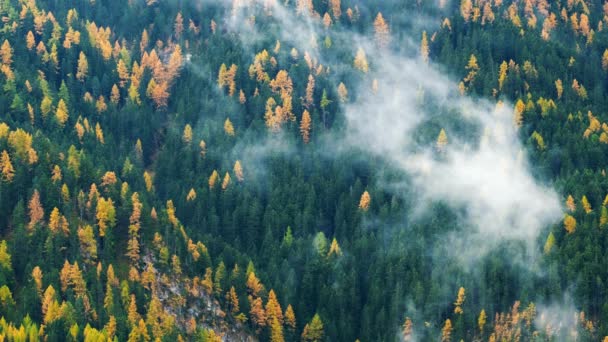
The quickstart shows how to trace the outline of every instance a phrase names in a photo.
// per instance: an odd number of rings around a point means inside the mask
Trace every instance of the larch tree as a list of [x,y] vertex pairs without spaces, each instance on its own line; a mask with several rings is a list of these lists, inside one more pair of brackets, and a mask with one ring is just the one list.
[[446,320],[442,329],[441,342],[449,342],[451,341],[452,329],[452,324],[450,319],[446,319]]
[[323,323],[320,318],[318,314],[315,314],[310,322],[306,324],[303,330],[302,337],[302,341],[306,342],[310,341],[311,342],[322,342],[324,335],[324,328]]
[[567,199],[565,204],[566,204],[567,209],[571,212],[577,211],[576,210],[576,206],[574,198],[573,199],[572,195],[568,195]]
[[373,24],[374,28],[376,43],[381,47],[387,47],[390,40],[390,33],[388,25],[385,20],[381,12],[379,12],[376,17]]
[[461,0],[460,9],[461,15],[463,18],[465,22],[469,22],[473,13],[473,4],[471,0]]
[[329,4],[333,17],[337,20],[339,20],[341,16],[341,0],[329,0]]
[[279,320],[275,317],[273,317],[270,321],[269,325],[270,327],[270,341],[273,342],[284,342],[285,340],[284,338],[282,325]]
[[592,212],[593,211],[591,206],[586,196],[587,195],[583,195],[583,196],[581,199],[581,204],[586,214],[588,214]]
[[404,341],[411,341],[413,336],[413,324],[411,318],[407,316],[402,327],[403,342]]
[[104,237],[108,229],[113,227],[116,222],[116,214],[114,206],[114,203],[111,198],[106,199],[102,197],[97,201],[96,218],[98,222],[99,232],[100,237]]
[[564,221],[564,227],[569,234],[571,234],[575,232],[577,223],[575,218],[573,216],[569,215],[565,215]]
[[69,114],[67,106],[63,99],[60,99],[55,113],[55,117],[58,123],[63,127],[67,121],[69,116]]
[[367,73],[369,69],[367,58],[365,52],[362,48],[359,48],[356,53],[353,65],[354,65],[355,69],[356,69],[364,73]]
[[464,287],[460,287],[458,293],[456,301],[454,304],[455,307],[454,312],[454,313],[459,314],[463,314],[463,312],[462,305],[463,305],[466,298],[465,291]]
[[35,37],[31,30],[27,32],[26,39],[26,46],[28,50],[32,50],[36,45],[36,42]]
[[183,131],[182,140],[185,144],[190,144],[192,140],[192,127],[189,125],[191,124],[186,124]]
[[545,243],[543,250],[545,254],[549,254],[553,248],[556,242],[555,236],[554,236],[553,232],[550,232]]
[[239,313],[240,309],[238,296],[236,292],[236,290],[234,286],[232,286],[228,292],[226,294],[226,299],[230,313],[234,316],[235,316]]
[[5,39],[3,43],[0,48],[0,56],[2,63],[3,64],[9,66],[12,64],[13,50],[8,40]]
[[296,327],[296,320],[295,313],[290,303],[285,311],[285,315],[284,320],[285,318],[285,324],[289,330],[293,333],[295,331]]
[[226,135],[231,136],[231,137],[235,135],[235,132],[234,127],[232,123],[229,118],[227,118],[224,123],[224,131]]
[[13,179],[15,174],[15,171],[12,164],[9,153],[5,150],[3,150],[1,155],[0,158],[0,166],[2,173],[2,180],[6,182],[12,182]]
[[369,208],[371,201],[371,197],[368,191],[364,191],[364,192],[361,196],[359,204],[359,208],[363,211],[367,211]]
[[344,83],[342,81],[338,86],[338,96],[341,102],[344,103],[348,101],[348,91]]
[[308,111],[304,110],[300,124],[300,132],[302,137],[303,143],[308,144],[310,140],[311,121],[311,117]]
[[228,172],[226,172],[221,185],[222,190],[226,190],[230,184],[231,178]]
[[478,327],[480,331],[481,334],[483,334],[483,331],[486,323],[487,317],[485,310],[482,309],[478,317]]
[[184,30],[183,17],[180,11],[178,13],[175,19],[174,28],[174,32],[175,38],[179,40]]
[[208,180],[209,188],[212,189],[216,186],[215,185],[219,179],[219,175],[217,171],[218,170],[213,170],[212,174],[211,175]]
[[314,98],[315,80],[314,76],[311,74],[309,74],[308,81],[306,88],[306,92],[304,100],[304,106],[307,108],[311,108],[314,104]]
[[111,94],[110,99],[111,103],[116,104],[118,104],[120,101],[121,96],[117,85],[115,84],[114,84],[111,90]]
[[243,168],[239,160],[237,160],[234,165],[233,170],[238,181],[241,182],[244,180]]
[[441,129],[436,141],[436,147],[439,152],[444,151],[448,143],[448,138],[446,133],[444,129]]
[[275,293],[274,290],[271,289],[268,295],[268,300],[265,309],[267,318],[271,323],[273,319],[277,319],[280,324],[283,325],[283,314],[282,310]]
[[427,36],[427,32],[423,30],[420,46],[420,55],[422,59],[425,63],[429,63],[429,46]]
[[266,314],[262,304],[262,299],[258,297],[252,299],[250,313],[250,318],[254,325],[259,328],[265,327],[267,323]]
[[88,62],[85,54],[81,51],[79,55],[78,61],[77,68],[76,78],[81,81],[84,81],[88,74]]

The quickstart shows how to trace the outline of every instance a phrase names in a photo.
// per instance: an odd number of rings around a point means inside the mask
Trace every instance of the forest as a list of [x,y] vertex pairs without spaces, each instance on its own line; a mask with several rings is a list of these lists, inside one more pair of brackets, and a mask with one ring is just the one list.
[[317,341],[608,341],[608,26],[608,0],[99,0],[0,0],[0,341]]

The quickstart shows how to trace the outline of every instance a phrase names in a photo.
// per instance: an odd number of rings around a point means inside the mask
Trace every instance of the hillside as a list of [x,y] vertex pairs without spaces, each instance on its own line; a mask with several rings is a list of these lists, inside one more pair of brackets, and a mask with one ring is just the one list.
[[608,341],[608,176],[608,2],[597,0],[406,0],[394,1],[336,0],[145,0],[111,1],[0,0],[0,299],[0,341],[531,341]]

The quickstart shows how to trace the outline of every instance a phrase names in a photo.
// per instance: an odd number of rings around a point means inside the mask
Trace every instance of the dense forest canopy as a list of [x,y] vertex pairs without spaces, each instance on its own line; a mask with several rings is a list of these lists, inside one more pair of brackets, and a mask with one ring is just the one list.
[[394,1],[334,0],[90,0],[86,1],[0,0],[0,278],[0,341],[446,341],[608,340],[608,176],[608,27],[608,2],[597,0],[406,0]]

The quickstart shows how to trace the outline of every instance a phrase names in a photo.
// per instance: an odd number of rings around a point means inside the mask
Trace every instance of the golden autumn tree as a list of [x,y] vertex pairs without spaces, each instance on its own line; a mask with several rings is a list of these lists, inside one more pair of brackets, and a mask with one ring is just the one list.
[[97,201],[96,218],[98,222],[99,232],[100,237],[104,237],[106,233],[108,228],[112,228],[116,222],[116,214],[114,206],[114,203],[111,198],[106,199],[102,197]]
[[569,215],[565,215],[564,222],[564,227],[569,234],[574,233],[576,229],[576,224],[577,226],[576,220],[573,216]]
[[444,151],[448,143],[448,138],[446,133],[444,129],[441,129],[436,141],[436,147],[438,151]]
[[344,103],[348,101],[348,91],[344,83],[342,81],[338,86],[338,96],[340,100],[340,101]]
[[545,243],[543,250],[545,254],[549,254],[551,251],[556,242],[555,236],[554,236],[553,232],[550,232]]
[[190,144],[192,140],[192,127],[188,124],[186,124],[184,128],[182,137],[182,141],[187,144]]
[[215,170],[214,169],[210,177],[209,178],[208,182],[210,190],[211,189],[213,189],[219,178],[219,175],[217,171]]
[[36,45],[36,42],[35,37],[31,30],[27,32],[26,39],[26,46],[28,50],[32,50]]
[[353,65],[354,65],[355,69],[356,69],[364,73],[367,73],[369,69],[367,58],[365,52],[362,48],[359,48],[356,53]]
[[573,199],[572,195],[568,195],[567,199],[565,204],[566,204],[567,209],[571,212],[573,212],[576,210],[576,206],[574,198]]
[[60,99],[55,113],[55,117],[58,123],[62,126],[64,126],[68,119],[69,115],[68,109],[66,104],[63,99]]
[[581,199],[581,204],[586,214],[588,214],[592,212],[593,211],[591,207],[591,205],[588,200],[586,196],[587,195],[583,195]]
[[311,108],[314,104],[314,99],[315,79],[314,77],[311,73],[308,78],[308,82],[306,87],[306,91],[304,101],[303,103],[306,108]]
[[310,322],[306,324],[303,330],[302,337],[302,341],[306,342],[310,341],[311,342],[319,342],[323,340],[324,334],[324,328],[323,323],[321,319],[318,314],[315,314]]
[[77,68],[76,78],[81,81],[84,81],[88,74],[88,62],[85,54],[81,51],[79,55],[78,61]]
[[486,323],[487,318],[485,310],[482,309],[478,317],[478,326],[481,334],[482,332],[483,334],[483,330]]
[[257,297],[258,298],[252,298],[250,312],[250,318],[253,323],[258,329],[266,326],[267,324],[266,313],[263,307],[261,298]]
[[2,63],[3,64],[9,66],[12,64],[13,50],[9,42],[5,39],[3,43],[0,48],[0,56]]
[[454,304],[455,306],[454,313],[459,314],[463,314],[463,312],[462,305],[463,305],[466,298],[465,291],[464,287],[460,287],[458,293],[456,301]]
[[242,166],[239,160],[237,160],[234,165],[233,170],[238,181],[241,182],[244,180],[244,175]]
[[34,190],[31,198],[28,204],[28,206],[30,221],[28,224],[28,232],[33,233],[35,229],[37,224],[41,222],[44,216],[44,210],[40,201],[40,196],[38,190]]
[[523,115],[526,108],[526,107],[524,103],[520,98],[516,103],[514,108],[513,121],[516,127],[521,127],[523,123]]
[[184,30],[183,17],[180,11],[178,13],[175,19],[174,26],[174,34],[177,40],[178,39],[179,40]]
[[447,319],[444,324],[443,328],[442,329],[441,342],[449,342],[451,341],[452,329],[452,324],[450,319]]
[[304,110],[300,124],[300,130],[302,137],[303,143],[308,144],[310,140],[311,120],[310,113],[306,110]]
[[280,324],[283,324],[283,314],[282,310],[275,293],[274,290],[271,289],[268,295],[268,300],[265,309],[267,318],[270,323],[273,319],[277,319]]
[[2,174],[2,180],[6,182],[12,182],[13,179],[15,174],[15,170],[14,169],[11,161],[10,156],[6,150],[3,150],[1,155],[0,158],[0,166]]
[[390,40],[390,33],[388,25],[385,20],[381,12],[379,12],[376,17],[373,24],[374,28],[375,36],[376,43],[381,47],[386,47]]
[[270,341],[273,342],[284,342],[285,340],[284,338],[282,325],[279,320],[275,317],[271,319],[269,324],[270,328]]
[[369,208],[371,201],[371,197],[368,191],[364,191],[364,192],[361,196],[359,204],[359,208],[363,211],[367,211]]
[[425,63],[429,63],[429,46],[427,36],[427,32],[423,30],[420,46],[420,55],[422,59]]
[[226,172],[221,185],[222,190],[226,190],[230,184],[231,178],[228,172]]
[[229,136],[233,136],[235,135],[235,131],[232,123],[229,118],[227,118],[224,123],[224,130],[225,134]]
[[240,309],[238,296],[237,295],[236,290],[234,286],[232,286],[228,292],[226,294],[226,298],[227,304],[231,314],[235,316],[239,313]]
[[295,313],[290,303],[285,311],[285,315],[284,320],[285,318],[285,324],[289,330],[293,333],[295,331],[296,327],[296,320]]

